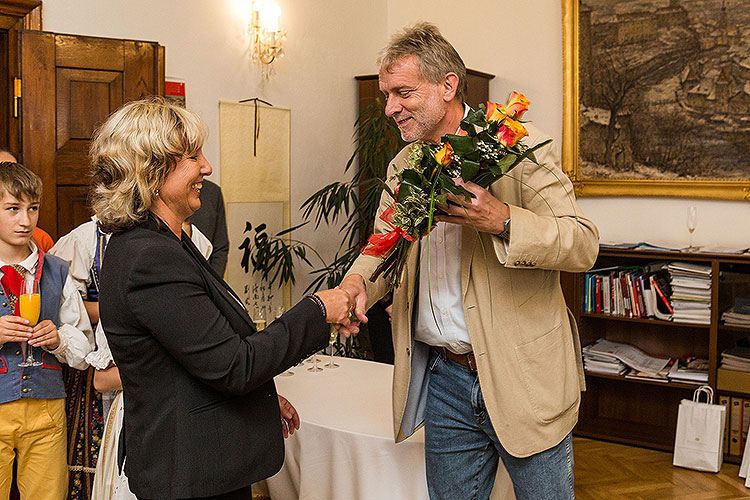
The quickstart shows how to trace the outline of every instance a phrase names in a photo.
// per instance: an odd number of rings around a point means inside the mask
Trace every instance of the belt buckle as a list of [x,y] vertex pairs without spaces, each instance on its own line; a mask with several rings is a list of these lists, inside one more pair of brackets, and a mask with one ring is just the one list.
[[447,353],[447,349],[444,347],[436,347],[436,350],[438,354],[443,361],[447,361],[448,359]]
[[469,370],[472,374],[477,372],[477,368],[475,356],[474,357],[473,352],[471,352],[465,355],[466,362],[466,365]]

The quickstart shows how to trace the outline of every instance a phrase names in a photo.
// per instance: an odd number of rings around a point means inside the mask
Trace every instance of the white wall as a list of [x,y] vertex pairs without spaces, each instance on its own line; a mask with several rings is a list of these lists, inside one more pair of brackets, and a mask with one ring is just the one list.
[[[559,146],[562,136],[562,9],[560,0],[536,0],[528,2],[477,0],[459,5],[450,0],[388,0],[388,34],[417,21],[429,21],[435,23],[461,54],[467,67],[497,75],[490,87],[491,99],[503,102],[511,90],[521,91],[534,103],[526,117],[552,136]],[[602,241],[659,242],[676,246],[688,246],[689,238],[686,223],[687,206],[698,206],[698,223],[694,235],[694,245],[750,247],[750,202],[680,198],[628,197],[590,197],[579,199],[584,212],[598,224]]]
[[[214,168],[213,180],[219,183],[218,101],[259,97],[273,104],[292,109],[292,140],[291,149],[292,175],[291,200],[293,224],[300,221],[296,210],[306,198],[322,186],[342,177],[343,169],[353,149],[352,133],[357,114],[357,89],[354,75],[376,73],[375,54],[386,38],[384,0],[353,2],[346,0],[278,0],[282,10],[281,23],[288,33],[284,57],[278,61],[275,77],[264,83],[258,69],[249,59],[247,29],[249,18],[249,0],[59,0],[45,0],[43,6],[43,26],[46,31],[157,41],[166,47],[166,75],[186,79],[187,107],[200,114],[211,130],[204,152]],[[336,248],[329,232],[304,229],[299,236],[329,256]],[[303,278],[297,289],[300,294],[308,282]]]
[[[491,85],[491,99],[502,102],[511,90],[523,91],[534,103],[527,117],[561,144],[562,132],[562,33],[560,0],[536,0],[532,2],[505,2],[477,0],[459,5],[453,0],[326,0],[278,0],[282,9],[281,23],[288,31],[285,55],[278,63],[275,78],[263,85],[256,67],[248,59],[246,30],[249,0],[129,0],[44,0],[44,28],[49,31],[160,41],[167,49],[166,74],[186,79],[188,107],[200,113],[212,131],[204,151],[218,172],[218,99],[235,100],[257,96],[292,110],[292,205],[293,209],[317,189],[342,176],[343,167],[352,149],[352,126],[356,118],[356,86],[352,76],[376,72],[374,58],[391,33],[418,20],[434,21],[458,50],[468,67],[497,75]],[[583,198],[580,202],[586,214],[598,224],[604,241],[646,241],[680,245],[689,243],[684,219],[687,205],[699,206],[695,244],[750,246],[750,204],[746,202],[657,198],[617,197],[613,198]],[[328,255],[335,249],[331,232],[306,230],[301,236]]]

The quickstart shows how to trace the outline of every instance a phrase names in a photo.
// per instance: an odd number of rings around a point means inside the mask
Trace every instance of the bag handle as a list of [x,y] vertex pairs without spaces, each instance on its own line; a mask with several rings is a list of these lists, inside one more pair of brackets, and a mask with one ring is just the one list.
[[693,396],[693,402],[700,402],[700,394],[706,394],[707,404],[713,404],[713,398],[714,394],[713,390],[710,386],[706,385],[702,385],[695,390]]

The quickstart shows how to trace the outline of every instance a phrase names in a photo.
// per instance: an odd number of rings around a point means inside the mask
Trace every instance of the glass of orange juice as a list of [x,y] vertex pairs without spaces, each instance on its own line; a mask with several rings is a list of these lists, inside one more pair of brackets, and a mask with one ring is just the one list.
[[[40,296],[36,280],[24,280],[20,296],[18,297],[19,315],[28,320],[31,327],[35,326],[39,320],[40,308]],[[22,342],[22,348],[24,352],[24,360],[18,365],[23,367],[32,366],[39,366],[43,363],[34,360],[33,355],[33,347],[29,346],[27,341]]]

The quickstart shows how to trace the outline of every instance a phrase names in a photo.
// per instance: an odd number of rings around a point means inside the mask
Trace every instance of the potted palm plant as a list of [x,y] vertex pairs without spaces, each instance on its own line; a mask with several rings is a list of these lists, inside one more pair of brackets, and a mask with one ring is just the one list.
[[[404,145],[395,123],[385,115],[383,102],[378,98],[363,109],[355,124],[356,147],[343,170],[347,173],[357,166],[350,181],[330,183],[311,195],[301,206],[304,222],[273,235],[266,234],[263,225],[255,228],[256,233],[250,255],[253,272],[257,272],[272,285],[278,279],[280,283],[295,282],[295,266],[303,263],[310,268],[314,279],[304,292],[333,287],[339,283],[374,229],[373,224],[389,162]],[[340,227],[341,239],[333,260],[327,263],[313,247],[292,237],[292,233],[300,227],[312,223],[317,230],[322,224]],[[372,320],[383,316],[377,308],[373,313],[368,329],[364,328],[359,337],[336,345],[337,353],[360,358],[373,337],[386,338],[390,344],[390,326],[388,321]],[[315,256],[315,264],[310,259],[310,254]]]

